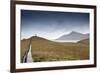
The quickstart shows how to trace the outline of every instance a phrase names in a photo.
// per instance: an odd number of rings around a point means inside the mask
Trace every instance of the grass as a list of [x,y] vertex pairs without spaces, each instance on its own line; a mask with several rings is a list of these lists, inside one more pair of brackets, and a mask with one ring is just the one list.
[[[38,62],[51,61],[59,61],[74,60],[82,60],[89,59],[89,43],[80,43],[82,42],[74,43],[60,43],[54,42],[44,39],[40,38],[42,39],[38,38],[40,39],[33,38],[31,43],[32,47],[32,56],[34,60],[34,62]],[[29,39],[25,40],[22,40],[21,49],[21,59],[22,59],[29,46]]]

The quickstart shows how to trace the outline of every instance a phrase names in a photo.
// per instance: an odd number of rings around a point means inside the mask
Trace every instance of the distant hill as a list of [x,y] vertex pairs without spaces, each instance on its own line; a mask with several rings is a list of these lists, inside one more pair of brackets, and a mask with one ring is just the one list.
[[[30,43],[32,47],[32,56],[35,62],[50,61],[57,61],[72,60],[78,60],[89,59],[89,53],[88,51],[89,47],[88,47],[89,45],[87,44],[83,45],[85,44],[80,44],[81,40],[79,43],[68,43],[54,42],[50,40],[37,36],[33,36],[28,39],[25,39],[21,40],[21,63],[23,58],[23,57],[25,54],[25,52],[27,52],[29,48]],[[31,44],[30,42],[31,40]]]
[[[57,45],[59,48],[59,44],[56,43],[47,39],[37,36],[33,36],[28,39],[25,39],[21,40],[21,60],[25,54],[26,51],[28,51],[30,43],[31,40],[32,50],[33,54],[38,53],[40,51],[36,52],[36,50],[41,50],[39,51],[46,49],[48,50],[48,54],[49,53],[49,49],[54,49]],[[44,51],[43,53],[45,53]],[[35,50],[35,51],[34,52],[34,50]]]
[[68,34],[66,34],[62,36],[55,40],[62,41],[78,41],[89,38],[89,34],[84,34],[77,32],[73,31]]
[[78,43],[87,44],[89,44],[89,39],[90,38],[78,41]]

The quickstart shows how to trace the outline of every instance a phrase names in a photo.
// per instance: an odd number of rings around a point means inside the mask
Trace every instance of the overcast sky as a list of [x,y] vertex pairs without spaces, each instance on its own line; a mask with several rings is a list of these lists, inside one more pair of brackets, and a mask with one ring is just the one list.
[[38,36],[43,37],[49,39],[55,39],[64,34],[67,34],[71,32],[72,31],[74,31],[84,33],[89,33],[89,13],[78,13],[72,12],[74,13],[70,12],[62,12],[46,11],[42,11],[26,10],[21,10],[21,39],[26,38],[28,38],[35,35],[36,33],[37,35]]

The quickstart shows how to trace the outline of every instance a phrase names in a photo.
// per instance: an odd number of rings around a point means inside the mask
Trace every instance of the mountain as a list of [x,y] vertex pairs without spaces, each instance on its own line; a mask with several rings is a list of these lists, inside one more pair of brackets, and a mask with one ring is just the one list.
[[27,53],[31,44],[31,49],[32,57],[34,60],[34,62],[38,62],[51,61],[58,61],[73,60],[82,60],[89,59],[89,55],[88,48],[89,50],[88,46],[90,45],[81,43],[81,41],[78,43],[70,43],[66,42],[68,43],[64,42],[66,43],[62,42],[64,43],[60,42],[54,42],[50,40],[37,36],[34,36],[30,37],[31,38],[21,40],[21,56],[20,54],[21,58],[21,62],[23,62],[23,58],[26,54],[27,56],[26,51]]
[[66,34],[62,36],[55,40],[61,41],[59,40],[64,41],[78,41],[89,38],[89,34],[84,34],[77,32],[73,31],[68,34]]

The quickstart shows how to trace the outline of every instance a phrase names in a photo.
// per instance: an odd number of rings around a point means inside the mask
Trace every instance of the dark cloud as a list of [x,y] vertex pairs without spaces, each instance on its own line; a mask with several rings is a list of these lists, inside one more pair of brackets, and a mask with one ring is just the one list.
[[[56,35],[57,36],[58,35],[59,36],[61,34],[61,31],[62,33],[65,33],[70,31],[73,31],[74,30],[74,31],[79,31],[79,32],[82,32],[82,33],[89,32],[89,13],[75,13],[75,12],[33,11],[33,10],[21,10],[21,30],[22,30],[22,37],[32,36],[31,35],[38,34],[39,32],[40,36],[46,35],[45,34],[48,34],[47,37],[49,36],[50,37],[51,36],[51,38],[53,37],[53,31],[55,36]],[[50,34],[52,33],[52,35],[49,35],[49,32]],[[78,29],[81,28],[81,29]],[[45,34],[42,33],[45,33]],[[60,32],[60,33],[59,32]],[[40,33],[41,33],[41,34]]]

